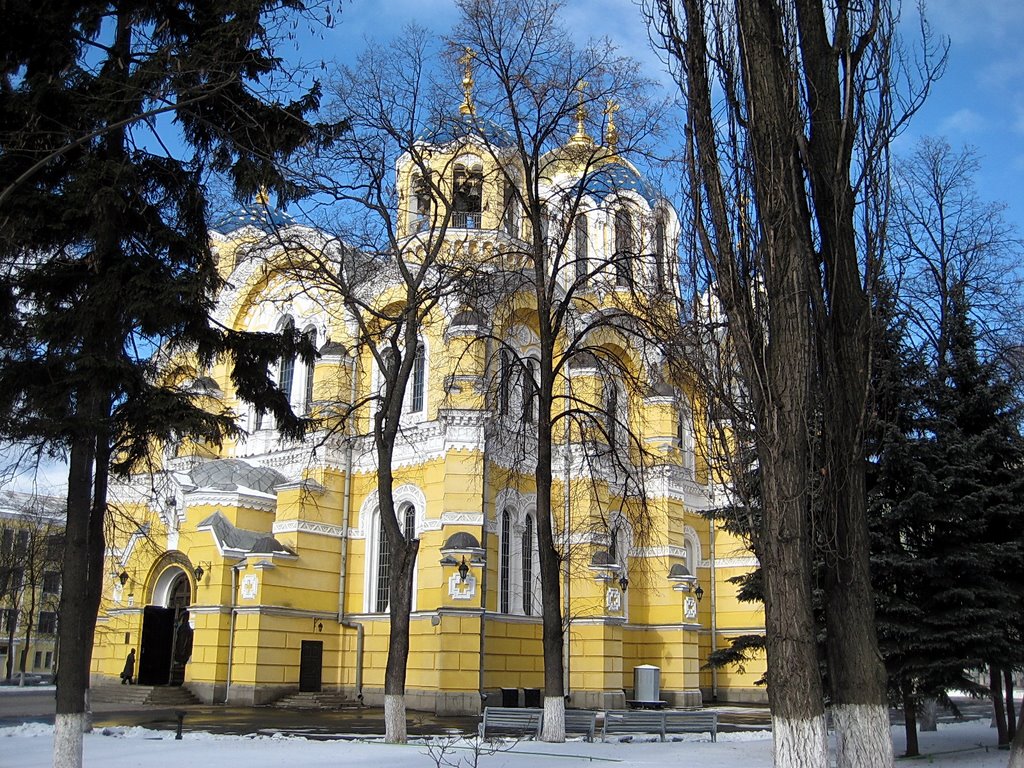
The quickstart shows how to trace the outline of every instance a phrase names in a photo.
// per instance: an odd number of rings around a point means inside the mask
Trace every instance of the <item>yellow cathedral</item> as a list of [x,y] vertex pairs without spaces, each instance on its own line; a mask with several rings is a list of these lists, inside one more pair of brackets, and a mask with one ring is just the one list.
[[[359,405],[340,434],[315,433],[301,441],[281,440],[270,417],[254,413],[234,392],[226,366],[217,366],[181,383],[213,408],[232,409],[246,436],[218,447],[184,444],[163,447],[152,468],[111,489],[118,524],[108,541],[107,570],[93,653],[93,684],[115,682],[130,651],[135,650],[140,685],[182,685],[206,703],[263,704],[302,691],[325,691],[370,706],[381,706],[389,636],[388,551],[379,523],[370,403],[380,380],[373,358],[360,344],[352,320],[316,285],[297,286],[278,264],[288,241],[317,244],[322,235],[272,207],[263,195],[221,222],[210,235],[225,283],[215,309],[216,320],[232,328],[272,332],[289,326],[313,339],[320,354],[312,364],[283,359],[272,373],[298,413],[322,416],[338,404]],[[440,301],[425,324],[406,397],[403,427],[394,462],[396,511],[408,534],[420,540],[413,595],[406,693],[407,707],[439,714],[477,714],[484,705],[539,705],[543,681],[539,579],[533,477],[516,464],[506,437],[530,425],[533,405],[521,386],[485,384],[504,375],[501,354],[472,342],[490,322],[528,369],[536,335],[528,306],[488,319],[454,301]],[[705,668],[708,655],[738,635],[764,632],[761,608],[739,603],[732,579],[757,565],[742,542],[722,530],[705,515],[720,494],[703,459],[699,394],[650,376],[646,387],[624,386],[610,392],[633,433],[659,457],[643,485],[648,519],[643,538],[631,532],[611,479],[582,478],[564,433],[555,447],[553,506],[563,553],[562,584],[567,702],[570,707],[614,708],[634,699],[634,667],[659,667],[659,700],[673,706],[764,700],[763,663],[714,671]],[[643,253],[629,275],[595,276],[595,296],[614,296],[624,278],[651,290],[674,291],[679,219],[633,167],[610,151],[588,181],[587,205],[571,223],[572,252],[584,262],[625,247]],[[495,143],[451,130],[428,137],[436,179],[456,192],[445,245],[466,257],[485,256],[529,232],[501,203],[509,175],[495,173]],[[402,244],[413,250],[431,213],[418,168],[407,157],[396,166],[397,225]],[[549,184],[566,188],[579,173],[567,153]],[[596,508],[607,524],[601,529],[573,525]],[[569,377],[593,377],[585,361],[567,367]],[[378,290],[382,302],[391,288],[382,272]]]

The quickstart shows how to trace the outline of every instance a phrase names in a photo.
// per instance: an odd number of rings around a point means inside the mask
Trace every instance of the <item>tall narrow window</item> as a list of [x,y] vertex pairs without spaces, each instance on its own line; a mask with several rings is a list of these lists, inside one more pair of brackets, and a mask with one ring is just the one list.
[[[315,361],[311,359],[306,365],[305,374],[304,401],[304,413],[309,414],[312,409],[314,384]],[[316,348],[316,330],[313,328],[309,328],[303,333],[313,348]]]
[[661,214],[659,214],[655,226],[655,272],[656,286],[658,290],[664,290],[666,286],[666,230],[664,220]]
[[524,615],[533,615],[533,567],[534,537],[534,525],[532,515],[527,515],[525,519],[524,528],[522,536],[522,591],[523,601],[522,606]]
[[411,233],[422,231],[429,227],[431,211],[431,191],[428,183],[419,173],[413,177],[410,191],[411,207],[411,218],[410,227]]
[[482,187],[483,181],[482,170],[480,166],[468,166],[462,163],[455,163],[453,171],[453,178],[454,202],[452,223],[454,227],[461,228],[476,229],[481,226],[482,196]]
[[412,541],[415,537],[415,507],[411,504],[406,504],[404,508],[404,518],[403,522],[404,534],[407,541]]
[[425,379],[425,369],[424,348],[422,344],[417,346],[413,364],[409,411],[412,413],[419,413],[423,411],[424,405]]
[[509,414],[513,386],[514,368],[513,355],[511,351],[506,348],[502,348],[499,355],[500,365],[499,378],[498,406],[500,415],[505,415]]
[[525,358],[523,369],[523,384],[522,388],[523,402],[523,422],[531,424],[536,422],[536,416],[537,384],[536,382],[537,364],[533,358]]
[[589,240],[587,218],[585,214],[579,214],[575,217],[574,224],[575,258],[575,268],[576,272],[575,279],[578,285],[582,286],[586,284],[589,268]]
[[502,221],[504,230],[510,237],[519,237],[519,224],[518,203],[516,199],[514,186],[512,180],[506,179],[504,183],[503,196],[503,216]]
[[381,520],[378,527],[379,538],[378,547],[378,555],[376,581],[375,612],[383,613],[388,611],[390,599],[390,548],[385,529]]
[[501,519],[501,529],[499,575],[499,612],[504,613],[509,613],[510,607],[510,582],[511,570],[510,566],[511,554],[511,515],[507,510],[502,512]]
[[619,208],[615,215],[615,251],[613,255],[615,267],[616,285],[622,287],[630,287],[633,283],[633,274],[632,265],[635,252],[633,234],[633,223],[631,213],[625,208]]
[[[286,400],[290,402],[293,390],[293,383],[295,368],[295,358],[293,354],[289,354],[281,359],[279,366],[278,384],[280,389],[284,395]],[[282,327],[282,332],[290,332],[294,331],[294,322],[291,318],[287,318]]]
[[609,447],[615,447],[623,436],[621,433],[621,425],[626,424],[627,417],[624,411],[625,404],[618,386],[614,381],[610,381],[605,384],[604,409],[604,426]]

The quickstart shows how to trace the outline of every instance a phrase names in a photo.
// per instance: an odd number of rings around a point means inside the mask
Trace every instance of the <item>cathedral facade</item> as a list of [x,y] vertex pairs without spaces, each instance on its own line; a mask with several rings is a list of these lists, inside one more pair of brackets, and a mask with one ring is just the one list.
[[[281,440],[270,418],[251,411],[234,393],[227,368],[216,366],[179,382],[211,406],[237,413],[245,436],[220,446],[185,444],[161,447],[151,470],[112,490],[119,523],[112,539],[93,659],[94,680],[116,678],[130,649],[137,650],[139,684],[184,684],[203,702],[265,703],[297,691],[334,691],[371,706],[381,704],[389,631],[389,554],[377,504],[377,460],[370,432],[382,358],[367,351],[363,329],[325,286],[303,284],[283,266],[292,244],[323,250],[329,247],[319,231],[301,226],[262,199],[225,220],[211,235],[225,281],[216,310],[217,320],[232,328],[271,332],[291,327],[315,343],[316,361],[282,360],[272,372],[295,409],[328,425],[300,441]],[[393,450],[395,508],[407,536],[418,539],[406,689],[409,708],[445,713],[478,713],[484,704],[535,704],[543,684],[533,425],[536,415],[534,377],[538,329],[533,305],[521,296],[505,296],[487,313],[453,295],[442,297],[424,320],[405,397],[402,430]],[[555,433],[552,508],[561,553],[565,679],[569,707],[620,707],[633,697],[633,669],[646,664],[660,668],[660,699],[674,705],[763,699],[758,669],[709,671],[707,656],[737,635],[764,631],[760,610],[738,603],[732,578],[757,565],[747,549],[701,514],[715,506],[716,488],[702,458],[704,413],[696,386],[667,380],[658,359],[606,333],[590,340],[632,373],[609,382],[593,354],[581,355],[561,368],[567,391],[590,392],[606,412],[599,441],[612,452],[618,431],[631,435],[622,454],[644,478],[627,492],[621,469],[580,446],[590,438],[565,427]],[[590,153],[584,170],[577,149],[595,146],[580,133],[549,161],[551,189],[580,190],[583,203],[568,220],[552,210],[551,223],[575,262],[566,271],[589,306],[601,312],[625,293],[676,297],[678,221],[670,206],[615,152]],[[500,139],[456,131],[438,131],[423,140],[431,151],[398,162],[395,179],[401,258],[422,258],[426,235],[437,230],[439,197],[424,190],[425,161],[435,189],[447,189],[442,248],[464,260],[492,260],[533,235],[508,196],[517,175],[503,165]],[[384,306],[400,293],[386,266],[366,286],[366,304]],[[186,630],[191,642],[187,657],[178,650]],[[614,256],[634,253],[627,266]]]

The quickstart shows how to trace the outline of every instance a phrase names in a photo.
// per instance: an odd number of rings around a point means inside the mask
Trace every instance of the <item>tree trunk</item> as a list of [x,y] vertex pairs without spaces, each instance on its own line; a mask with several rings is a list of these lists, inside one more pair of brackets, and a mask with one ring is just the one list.
[[917,699],[911,694],[909,681],[904,680],[902,687],[902,699],[906,744],[905,757],[915,757],[919,755],[919,748],[917,728]]
[[1003,667],[1003,675],[1005,690],[1005,703],[1007,719],[1007,734],[1008,740],[1012,742],[1015,739],[1017,727],[1014,696],[1013,671],[1011,667]]
[[1011,752],[1008,764],[1008,768],[1024,768],[1024,727],[1019,727],[1017,731],[1011,747]]
[[544,672],[544,717],[541,739],[548,742],[565,742],[564,697],[563,629],[561,603],[561,560],[555,544],[552,505],[552,448],[550,362],[542,359],[538,414],[537,464],[535,474],[537,494],[537,527],[542,608],[542,641]]
[[405,689],[410,640],[410,618],[414,568],[418,546],[418,540],[408,540],[402,535],[398,541],[389,541],[392,562],[390,575],[390,634],[387,663],[385,673],[385,740],[389,743],[405,743],[407,739],[407,728],[405,698]]
[[1003,700],[1002,678],[1001,669],[990,663],[989,667],[990,677],[990,695],[993,705],[993,719],[998,735],[998,745],[1005,748],[1009,743],[1006,715]]
[[[58,630],[59,646],[59,675],[57,687],[54,738],[54,768],[82,768],[83,733],[86,723],[85,695],[88,676],[88,651],[82,642],[88,602],[88,584],[80,575],[88,572],[89,550],[89,535],[95,441],[88,435],[75,435],[70,452],[63,574]],[[93,409],[84,404],[91,417]]]

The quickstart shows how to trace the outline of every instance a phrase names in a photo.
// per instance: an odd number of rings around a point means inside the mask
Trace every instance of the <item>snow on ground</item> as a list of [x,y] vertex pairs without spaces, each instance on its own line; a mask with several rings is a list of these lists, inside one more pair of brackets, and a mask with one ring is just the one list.
[[[164,768],[171,765],[186,768],[224,768],[231,765],[247,768],[276,768],[287,765],[315,768],[372,765],[384,768],[427,768],[437,765],[423,741],[400,746],[367,741],[319,741],[279,736],[226,736],[186,731],[181,741],[175,741],[173,733],[132,727],[98,729],[85,737],[85,768]],[[611,743],[572,741],[560,745],[529,741],[506,744],[506,751],[480,756],[477,768],[571,768],[575,766],[667,766],[690,765],[702,768],[771,768],[771,740],[769,732],[720,733],[717,744],[697,736],[665,743],[643,739]],[[994,750],[995,733],[987,721],[976,720],[940,726],[938,732],[921,734],[921,751],[927,757],[909,764],[925,764],[938,768],[1004,768],[1009,753]],[[4,768],[49,768],[52,764],[52,725],[27,724],[0,730],[0,765]],[[474,767],[471,743],[459,741],[447,757],[449,766]],[[897,753],[903,749],[902,727],[892,729]]]

